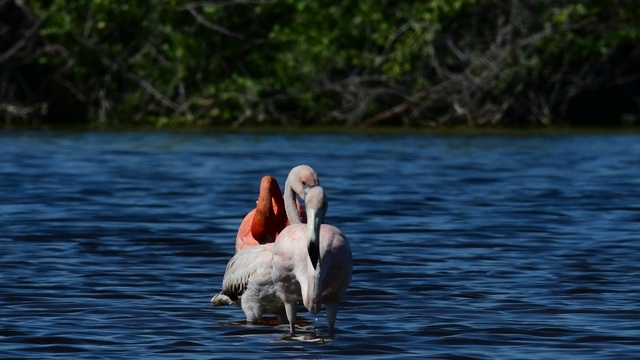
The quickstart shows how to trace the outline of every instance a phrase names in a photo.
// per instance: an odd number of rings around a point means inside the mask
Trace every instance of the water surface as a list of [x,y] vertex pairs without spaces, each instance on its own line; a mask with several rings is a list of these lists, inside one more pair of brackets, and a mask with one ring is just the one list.
[[[114,132],[44,132],[0,132],[0,352],[3,358],[113,359],[124,358],[210,359],[235,357],[248,359],[321,358],[362,355],[377,359],[415,358],[446,359],[620,359],[637,357],[640,344],[640,137],[633,135],[481,136],[252,133]],[[234,252],[235,233],[243,216],[254,206],[261,175],[274,174],[282,185],[290,168],[303,162],[317,169],[330,201],[327,221],[347,233],[355,257],[353,282],[338,316],[336,337],[327,341],[317,337],[326,331],[325,318],[303,313],[302,338],[287,339],[287,326],[247,325],[239,308],[212,308],[208,300],[220,287],[225,265]]]

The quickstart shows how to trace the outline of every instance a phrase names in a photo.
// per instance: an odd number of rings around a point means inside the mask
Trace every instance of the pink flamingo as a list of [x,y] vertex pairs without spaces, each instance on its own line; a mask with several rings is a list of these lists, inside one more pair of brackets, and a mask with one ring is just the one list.
[[294,224],[285,228],[279,235],[274,244],[271,274],[277,296],[282,300],[290,327],[290,335],[295,336],[296,306],[301,301],[307,310],[316,315],[321,309],[321,304],[325,304],[328,328],[328,336],[334,336],[338,307],[350,284],[352,272],[352,253],[345,235],[335,226],[323,224],[328,205],[323,188],[317,185],[306,193],[305,204],[308,224]]
[[[275,208],[282,209],[282,195],[280,195],[281,201],[274,200],[280,190],[274,191],[273,186],[277,187],[277,182],[271,177],[265,176],[261,185],[260,197],[256,208],[246,216],[241,225],[241,229],[236,240],[236,253],[227,264],[223,280],[222,291],[212,297],[211,302],[213,306],[234,305],[241,307],[245,314],[247,322],[261,322],[264,313],[275,313],[280,323],[286,323],[285,309],[282,301],[276,294],[271,275],[274,241],[277,235],[288,223],[281,227],[281,223],[273,224],[268,222],[278,218]],[[296,193],[304,199],[310,188],[317,186],[319,182],[317,174],[312,168],[306,165],[301,165],[293,168],[290,172],[286,182],[285,197],[285,207],[296,217],[290,222],[306,220],[304,211],[300,217],[301,210],[296,198]],[[258,241],[255,234],[268,234],[260,238],[263,242]],[[263,230],[269,227],[271,232]],[[254,231],[254,226],[261,231]]]
[[306,165],[298,165],[291,170],[285,184],[285,196],[283,196],[276,179],[269,175],[264,176],[261,181],[259,197],[255,208],[246,215],[240,225],[236,238],[236,252],[248,247],[274,242],[280,231],[290,224],[303,222],[305,216],[296,197],[296,193],[303,199],[310,188],[319,184],[318,175],[312,168]]

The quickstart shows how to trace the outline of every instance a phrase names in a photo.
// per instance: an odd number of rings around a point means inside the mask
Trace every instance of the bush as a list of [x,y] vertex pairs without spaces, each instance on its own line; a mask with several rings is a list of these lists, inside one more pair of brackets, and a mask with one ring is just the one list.
[[[300,0],[196,2],[169,0],[151,0],[146,2],[35,0],[29,2],[0,0],[0,113],[5,123],[73,123],[93,125],[141,124],[164,125],[345,125],[476,126],[529,125],[540,126],[581,122],[592,113],[608,124],[633,123],[637,119],[639,87],[638,1],[519,1],[461,0],[346,2]],[[591,111],[596,96],[600,112]]]

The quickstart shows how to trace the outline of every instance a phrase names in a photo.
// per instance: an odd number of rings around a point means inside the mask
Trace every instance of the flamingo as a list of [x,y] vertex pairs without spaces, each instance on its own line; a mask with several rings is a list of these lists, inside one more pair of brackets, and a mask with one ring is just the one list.
[[307,310],[316,315],[321,309],[321,305],[325,303],[329,337],[334,336],[338,307],[350,284],[352,273],[352,253],[348,242],[341,230],[332,225],[322,224],[328,207],[328,202],[320,185],[310,189],[306,194],[305,203],[308,224],[293,224],[285,228],[279,235],[274,244],[271,274],[277,296],[282,300],[290,327],[289,331],[291,336],[295,336],[296,306],[301,300]]
[[[210,300],[213,306],[236,305],[244,311],[247,321],[253,323],[262,321],[263,313],[275,313],[280,323],[286,323],[285,309],[282,301],[276,294],[271,274],[273,252],[276,235],[292,220],[286,221],[284,226],[279,222],[275,224],[269,221],[282,221],[277,217],[278,209],[282,209],[283,197],[278,202],[277,196],[280,190],[275,179],[269,176],[265,176],[262,181],[260,195],[256,209],[249,213],[242,222],[236,241],[236,254],[231,258],[226,267],[221,291],[213,296]],[[296,193],[304,199],[310,188],[318,186],[319,182],[317,173],[310,167],[306,165],[300,165],[293,168],[288,175],[285,192],[288,196],[286,203],[296,216],[293,220],[299,222],[307,217],[301,215],[300,205],[296,198]],[[258,242],[256,234],[267,234],[259,238],[264,242]]]
[[285,197],[283,197],[276,179],[269,175],[264,176],[261,181],[259,197],[255,208],[246,215],[240,225],[236,238],[236,252],[248,247],[274,242],[279,232],[289,224],[300,223],[305,220],[304,213],[296,197],[296,193],[304,200],[307,190],[319,184],[317,172],[307,165],[299,165],[291,169],[285,184]]

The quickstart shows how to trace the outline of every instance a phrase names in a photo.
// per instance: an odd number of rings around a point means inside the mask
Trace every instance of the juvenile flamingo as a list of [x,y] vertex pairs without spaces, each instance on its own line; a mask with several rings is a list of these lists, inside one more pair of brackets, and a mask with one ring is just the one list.
[[345,235],[335,226],[323,224],[328,205],[322,186],[315,186],[307,192],[305,201],[307,224],[294,224],[285,228],[279,235],[274,244],[271,274],[277,295],[282,300],[290,326],[290,335],[295,336],[296,306],[301,300],[306,309],[316,315],[321,309],[321,304],[325,304],[329,337],[334,335],[338,307],[350,284],[352,272],[352,253]]
[[[261,192],[257,207],[245,217],[240,228],[246,227],[243,237],[239,231],[236,243],[236,253],[227,264],[223,280],[222,291],[212,297],[211,302],[213,306],[234,305],[241,307],[245,314],[248,322],[260,322],[264,313],[276,313],[279,323],[286,323],[287,319],[282,301],[276,294],[274,285],[271,276],[272,261],[275,236],[271,231],[267,237],[260,238],[268,240],[264,243],[258,242],[254,236],[262,232],[252,230],[255,223],[258,228],[273,224],[264,224],[263,219],[267,222],[274,218],[275,209],[282,209],[282,195],[280,195],[281,201],[277,204],[274,198],[278,193],[272,188],[278,184],[272,177],[265,176],[261,185]],[[301,221],[299,206],[295,194],[299,195],[304,199],[308,191],[319,183],[317,173],[310,167],[306,165],[295,166],[291,171],[287,179],[285,193],[289,194],[288,200],[289,208],[298,209],[293,212],[298,216],[294,221]],[[288,223],[280,227],[270,228],[277,235]],[[263,216],[265,211],[269,216]]]
[[248,247],[274,242],[278,234],[283,228],[291,223],[301,223],[304,219],[304,212],[300,207],[296,194],[304,200],[306,193],[310,188],[319,184],[318,175],[312,168],[306,165],[298,165],[291,170],[285,184],[285,197],[283,197],[276,179],[269,175],[264,176],[261,181],[259,197],[255,208],[246,215],[240,225],[236,238],[236,252]]

